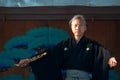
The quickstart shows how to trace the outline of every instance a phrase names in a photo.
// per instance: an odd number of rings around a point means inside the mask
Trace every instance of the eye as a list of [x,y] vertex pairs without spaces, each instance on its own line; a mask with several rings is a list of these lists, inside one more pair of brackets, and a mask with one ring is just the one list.
[[79,25],[76,24],[73,26],[77,27]]

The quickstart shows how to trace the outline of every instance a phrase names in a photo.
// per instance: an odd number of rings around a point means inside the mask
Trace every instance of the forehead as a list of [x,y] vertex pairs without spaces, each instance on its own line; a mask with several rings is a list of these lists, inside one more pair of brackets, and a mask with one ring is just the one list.
[[72,22],[72,24],[81,24],[82,20],[80,19],[74,19]]

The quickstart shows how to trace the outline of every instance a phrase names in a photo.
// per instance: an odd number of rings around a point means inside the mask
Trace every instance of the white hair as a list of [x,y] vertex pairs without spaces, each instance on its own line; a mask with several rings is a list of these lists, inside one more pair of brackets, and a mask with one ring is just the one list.
[[87,26],[87,25],[86,21],[83,15],[74,15],[72,19],[69,21],[69,25],[71,26],[71,25],[74,20],[79,19],[81,20],[83,25],[86,26]]

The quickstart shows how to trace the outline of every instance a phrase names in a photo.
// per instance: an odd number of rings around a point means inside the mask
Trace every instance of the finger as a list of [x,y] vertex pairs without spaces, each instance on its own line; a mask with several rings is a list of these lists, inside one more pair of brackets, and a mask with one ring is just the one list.
[[108,65],[110,65],[110,67],[114,67],[118,64],[116,62],[112,62]]

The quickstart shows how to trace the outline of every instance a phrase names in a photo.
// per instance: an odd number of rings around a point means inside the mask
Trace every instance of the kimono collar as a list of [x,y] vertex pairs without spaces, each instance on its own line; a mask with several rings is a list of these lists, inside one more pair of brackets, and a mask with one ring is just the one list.
[[76,41],[74,37],[73,37],[71,41],[71,45],[74,47],[81,44],[85,42],[85,36],[82,36],[78,43]]

